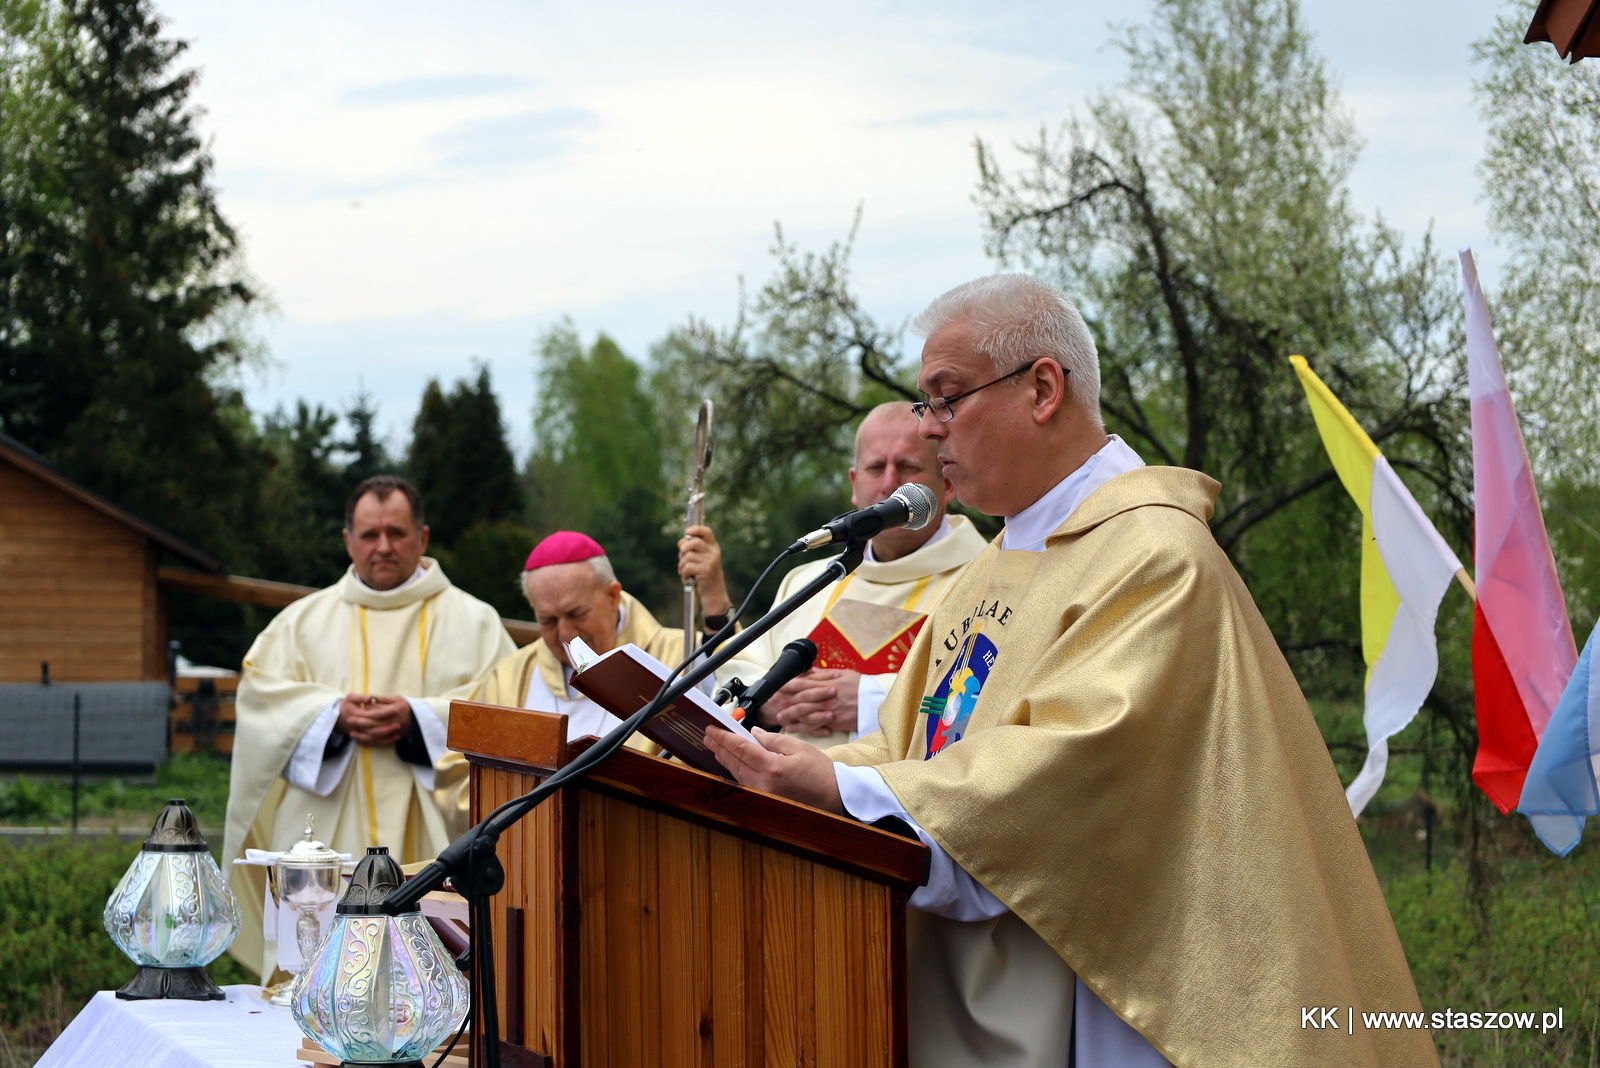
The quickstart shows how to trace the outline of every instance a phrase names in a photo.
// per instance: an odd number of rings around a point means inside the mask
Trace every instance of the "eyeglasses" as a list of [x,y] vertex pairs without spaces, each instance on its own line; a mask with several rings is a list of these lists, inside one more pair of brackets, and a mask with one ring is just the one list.
[[[932,411],[940,422],[949,422],[953,417],[953,404],[1001,382],[1032,369],[1039,362],[1036,360],[989,382],[952,397],[932,397],[926,401],[912,402],[911,409],[916,418],[920,421],[927,412]],[[1063,376],[1070,374],[1070,368],[1062,366]]]

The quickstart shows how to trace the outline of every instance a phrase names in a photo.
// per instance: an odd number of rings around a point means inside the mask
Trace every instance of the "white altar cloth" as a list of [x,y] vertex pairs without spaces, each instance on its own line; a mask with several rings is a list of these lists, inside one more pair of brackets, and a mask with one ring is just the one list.
[[223,987],[228,1000],[207,1002],[176,1000],[125,1001],[117,999],[112,991],[99,991],[37,1062],[36,1068],[107,1068],[126,1065],[141,1068],[290,1068],[303,1063],[294,1058],[302,1037],[289,1008],[274,1006],[261,996],[261,987],[240,985]]

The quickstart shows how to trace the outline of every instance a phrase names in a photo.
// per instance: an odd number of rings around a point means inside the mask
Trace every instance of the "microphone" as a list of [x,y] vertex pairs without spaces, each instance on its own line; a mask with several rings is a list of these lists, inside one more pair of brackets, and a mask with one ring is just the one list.
[[802,638],[788,642],[770,670],[738,698],[738,707],[744,710],[747,718],[753,717],[770,698],[785,684],[811,668],[817,655],[817,647],[811,640]]
[[929,488],[917,483],[906,483],[895,490],[888,498],[874,505],[844,514],[798,540],[792,548],[802,551],[842,542],[867,540],[886,530],[902,527],[917,531],[927,525],[937,508],[937,499]]

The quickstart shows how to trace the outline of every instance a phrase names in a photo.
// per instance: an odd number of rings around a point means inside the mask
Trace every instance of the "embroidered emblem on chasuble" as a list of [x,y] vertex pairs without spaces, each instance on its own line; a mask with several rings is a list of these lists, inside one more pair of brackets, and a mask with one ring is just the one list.
[[932,695],[923,698],[921,708],[928,716],[926,735],[928,748],[924,759],[930,759],[944,748],[964,736],[984,685],[998,656],[996,645],[979,630],[967,636],[958,655]]
[[818,647],[815,667],[855,671],[869,675],[897,672],[926,618],[923,613],[841,597],[829,606],[822,619],[808,636]]

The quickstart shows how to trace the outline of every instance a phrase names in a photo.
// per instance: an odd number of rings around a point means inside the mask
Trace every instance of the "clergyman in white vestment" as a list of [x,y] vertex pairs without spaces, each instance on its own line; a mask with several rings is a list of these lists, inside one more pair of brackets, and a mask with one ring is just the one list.
[[[919,530],[892,529],[871,540],[864,561],[851,576],[813,598],[740,653],[718,673],[752,684],[774,664],[785,645],[796,638],[810,638],[819,645],[815,668],[784,686],[758,713],[758,722],[769,728],[781,728],[825,749],[876,731],[878,707],[895,680],[899,664],[927,616],[965,566],[987,546],[969,518],[945,514],[955,490],[939,470],[933,446],[919,438],[909,402],[887,402],[870,411],[857,429],[854,464],[849,470],[853,506],[860,508],[880,503],[906,482],[920,483],[932,490],[939,505],[928,524]],[[729,609],[730,601],[714,534],[710,526],[695,526],[680,541],[680,575],[698,581],[709,625]],[[778,604],[826,568],[828,557],[795,568],[783,578],[772,601]]]
[[[435,763],[445,754],[449,700],[465,695],[476,678],[515,649],[494,608],[455,587],[435,560],[423,555],[429,542],[420,500],[408,482],[392,476],[377,476],[359,485],[348,504],[344,537],[352,563],[341,581],[287,606],[256,639],[246,657],[237,700],[237,722],[223,856],[226,865],[249,848],[282,850],[301,837],[308,813],[315,818],[316,835],[338,851],[360,857],[370,845],[385,845],[403,863],[433,858],[449,841],[435,796]],[[244,916],[231,953],[270,980],[276,964],[276,944],[264,942],[262,919],[265,885],[263,868],[230,865],[230,881]]]

